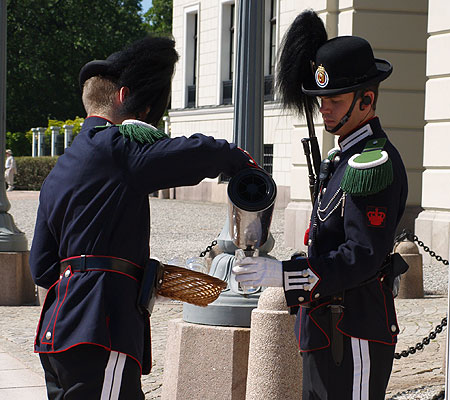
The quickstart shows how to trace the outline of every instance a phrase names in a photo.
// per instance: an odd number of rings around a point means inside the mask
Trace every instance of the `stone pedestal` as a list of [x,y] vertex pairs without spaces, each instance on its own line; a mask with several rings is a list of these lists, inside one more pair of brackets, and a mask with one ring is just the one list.
[[224,327],[194,324],[185,322],[181,319],[176,319],[169,322],[168,333],[162,393],[162,400],[204,400],[208,399],[221,400],[245,400],[248,359],[248,351],[250,332],[250,328]]
[[304,244],[304,234],[309,225],[311,215],[312,207],[310,202],[302,202],[290,202],[285,210],[285,222],[284,233],[285,245],[299,251],[308,249]]
[[158,198],[161,199],[169,199],[170,197],[170,189],[163,189],[158,191]]
[[[415,233],[422,242],[438,255],[445,259],[449,253],[450,247],[450,211],[425,210],[420,213],[415,222]],[[443,264],[432,257],[426,252],[420,249],[425,265],[438,266],[443,266]]]
[[260,296],[258,307],[252,311],[251,328],[249,352],[246,400],[259,400],[263,399],[278,400],[300,400],[302,395],[302,362],[294,332],[295,315],[289,315],[285,300],[283,288],[267,288]]
[[4,306],[19,305],[36,305],[36,290],[29,268],[29,251],[25,252],[0,252],[0,280],[1,284],[0,297],[0,305]]
[[397,244],[394,249],[395,252],[400,254],[409,266],[407,272],[401,275],[400,285],[398,295],[399,298],[407,299],[416,298],[424,298],[423,277],[423,266],[422,257],[416,244],[410,241],[404,241]]

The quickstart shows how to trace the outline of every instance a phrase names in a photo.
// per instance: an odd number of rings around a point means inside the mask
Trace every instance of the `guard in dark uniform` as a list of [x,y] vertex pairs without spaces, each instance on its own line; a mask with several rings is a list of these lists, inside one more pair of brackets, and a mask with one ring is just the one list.
[[322,163],[317,197],[312,212],[310,227],[305,239],[308,249],[308,257],[295,256],[290,260],[282,262],[265,258],[246,258],[233,268],[237,281],[251,286],[283,286],[288,306],[297,313],[296,332],[303,358],[303,399],[332,400],[383,400],[391,371],[398,328],[392,291],[392,263],[390,259],[396,228],[404,211],[407,194],[407,178],[401,157],[386,135],[375,112],[379,83],[391,74],[392,66],[385,60],[374,58],[370,44],[364,39],[353,36],[338,37],[328,40],[322,21],[313,11],[304,11],[292,24],[285,37],[279,63],[278,83],[283,104],[300,112],[305,108],[305,95],[320,100],[319,108],[327,131],[339,136],[338,145]]
[[80,84],[83,90],[82,100],[88,115],[78,136],[61,157],[43,184],[30,257],[31,272],[36,284],[48,289],[35,339],[35,351],[39,352],[45,375],[49,399],[111,399],[144,399],[140,380],[141,374],[148,374],[151,368],[149,315],[137,306],[142,277],[149,260],[150,213],[149,208],[149,194],[161,189],[196,184],[206,177],[212,178],[223,172],[230,176],[252,164],[251,158],[233,144],[199,134],[171,139],[155,128],[167,107],[175,64],[178,59],[173,40],[147,37],[104,60],[96,60],[85,65],[80,72]]

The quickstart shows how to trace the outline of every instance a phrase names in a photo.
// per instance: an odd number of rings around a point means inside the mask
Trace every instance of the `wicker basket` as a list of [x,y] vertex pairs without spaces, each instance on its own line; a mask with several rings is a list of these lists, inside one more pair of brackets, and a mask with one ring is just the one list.
[[226,282],[212,276],[202,273],[184,268],[171,265],[163,264],[163,281],[158,291],[158,295],[200,306],[206,306],[218,298],[220,294],[227,286]]

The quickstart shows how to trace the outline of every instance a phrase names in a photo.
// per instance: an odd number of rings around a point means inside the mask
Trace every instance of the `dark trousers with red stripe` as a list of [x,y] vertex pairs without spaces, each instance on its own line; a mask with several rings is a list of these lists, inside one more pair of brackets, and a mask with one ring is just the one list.
[[303,359],[303,400],[380,400],[385,399],[385,394],[392,368],[395,346],[343,336],[344,351],[341,364],[337,366],[333,358],[330,347],[320,350],[302,353]]
[[114,400],[145,399],[141,386],[141,377],[139,365],[136,361],[122,353],[107,350],[99,346],[82,344],[60,353],[40,353],[41,363],[44,369],[48,396],[49,400],[101,400],[105,399]]

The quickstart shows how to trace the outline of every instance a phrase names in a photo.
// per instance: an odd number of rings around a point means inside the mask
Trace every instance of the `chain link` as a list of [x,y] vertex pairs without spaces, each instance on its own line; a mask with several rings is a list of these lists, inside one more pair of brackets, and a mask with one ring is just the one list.
[[410,241],[415,242],[421,247],[423,248],[424,252],[428,253],[431,257],[436,258],[437,261],[441,262],[445,265],[447,266],[449,265],[449,261],[445,259],[444,259],[439,255],[438,255],[427,246],[425,245],[423,241],[419,240],[418,236],[409,231],[408,232],[405,228],[395,239],[395,243],[397,243],[405,240],[406,239]]
[[434,330],[430,332],[428,336],[424,337],[422,341],[417,343],[414,347],[409,347],[408,350],[403,350],[403,351],[399,353],[395,353],[394,356],[395,359],[399,359],[402,357],[406,357],[410,355],[411,354],[415,354],[417,350],[421,350],[433,340],[436,338],[437,334],[441,333],[442,332],[444,327],[447,326],[447,319],[448,318],[444,317],[439,325],[436,326]]
[[[441,333],[444,327],[447,326],[447,317],[444,317],[439,325],[436,326],[434,330],[430,332],[428,336],[423,338],[422,342],[418,342],[414,347],[409,347],[408,350],[404,350],[399,353],[395,353],[394,356],[395,359],[399,359],[402,357],[406,357],[411,354],[415,354],[417,350],[421,350],[433,340],[435,339],[437,334]],[[419,240],[418,236],[404,229],[395,239],[395,243],[403,241],[406,239],[410,241],[415,242],[422,248],[424,252],[428,253],[433,258],[447,266],[449,265],[449,261],[445,259],[438,255],[427,246],[425,245],[423,241]],[[445,390],[442,390],[438,395],[433,396],[431,400],[443,400],[445,397]]]
[[207,253],[209,253],[212,249],[217,243],[217,240],[213,240],[211,244],[212,245],[207,246],[205,250],[200,253],[200,257],[205,257]]

